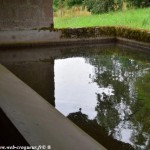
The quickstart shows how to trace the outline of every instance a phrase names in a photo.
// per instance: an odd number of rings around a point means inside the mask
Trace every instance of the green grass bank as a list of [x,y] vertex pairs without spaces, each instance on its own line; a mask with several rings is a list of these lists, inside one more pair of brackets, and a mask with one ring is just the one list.
[[123,11],[115,12],[111,12],[106,14],[92,15],[85,16],[63,17],[54,17],[54,27],[57,28],[77,28],[84,27],[103,26],[121,26],[133,28],[143,29],[150,30],[150,8],[147,8],[143,9],[135,9]]

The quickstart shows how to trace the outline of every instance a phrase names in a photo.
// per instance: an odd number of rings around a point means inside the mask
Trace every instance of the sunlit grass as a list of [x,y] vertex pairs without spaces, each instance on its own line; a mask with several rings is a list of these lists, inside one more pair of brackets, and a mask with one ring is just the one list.
[[82,27],[101,26],[126,26],[134,28],[139,28],[146,29],[150,30],[150,8],[145,8],[147,9],[136,9],[123,11],[117,12],[111,12],[106,14],[94,15],[83,16],[67,17],[54,17],[54,22],[55,28],[69,28],[67,27],[75,28]]

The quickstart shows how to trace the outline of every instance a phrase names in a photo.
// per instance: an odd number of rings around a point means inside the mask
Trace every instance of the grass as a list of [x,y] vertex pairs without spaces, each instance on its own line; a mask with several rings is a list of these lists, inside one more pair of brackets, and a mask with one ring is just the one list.
[[123,11],[116,12],[112,12],[105,14],[95,15],[81,16],[70,16],[72,15],[65,17],[54,17],[54,22],[55,28],[70,28],[88,27],[97,26],[125,26],[133,28],[139,28],[143,29],[150,30],[150,8],[145,8],[143,9],[135,9]]
[[66,17],[70,17],[83,16],[89,16],[91,13],[89,11],[88,12],[86,8],[82,9],[84,8],[77,6],[79,7],[75,6],[71,7],[73,8],[62,8],[60,11],[60,9],[55,12],[54,13],[54,17],[60,17],[61,15],[66,18]]

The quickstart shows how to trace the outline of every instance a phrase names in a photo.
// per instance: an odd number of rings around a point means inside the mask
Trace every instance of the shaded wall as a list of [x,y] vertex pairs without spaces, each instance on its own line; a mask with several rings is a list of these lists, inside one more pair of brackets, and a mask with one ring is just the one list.
[[53,61],[49,62],[18,62],[12,63],[14,62],[3,63],[7,68],[23,81],[27,84],[40,95],[54,106],[55,106],[54,89],[54,65]]
[[47,27],[53,24],[53,4],[53,0],[0,0],[0,30],[9,30],[32,29],[36,28]]

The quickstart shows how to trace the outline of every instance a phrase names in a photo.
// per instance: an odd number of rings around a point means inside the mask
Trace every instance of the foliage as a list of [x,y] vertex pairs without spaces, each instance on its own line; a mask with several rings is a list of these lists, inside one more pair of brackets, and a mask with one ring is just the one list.
[[84,6],[87,7],[87,10],[90,11],[92,10],[94,3],[94,1],[86,0],[84,0],[83,3]]
[[150,4],[149,0],[54,0],[54,11],[58,9],[59,7],[60,9],[60,5],[70,7],[74,7],[72,6],[78,5],[82,6],[87,7],[88,11],[89,11],[94,14],[106,13],[107,12],[113,11],[126,9],[127,5],[130,8],[136,7],[137,8],[149,7],[150,5]]
[[53,3],[53,8],[55,12],[58,8],[59,4],[59,0],[54,0]]
[[65,6],[64,5],[68,7],[72,7],[76,5],[80,5],[81,7],[81,5],[87,7],[88,11],[89,11],[94,14],[107,13],[105,12],[114,11],[121,9],[121,10],[125,8],[126,10],[126,5],[128,5],[128,7],[134,7],[138,8],[149,7],[150,5],[150,4],[149,0],[54,0],[54,10],[59,8],[60,4],[61,5]]
[[66,0],[54,0],[53,3],[53,7],[54,11],[56,11],[61,7],[64,5],[65,1]]
[[75,5],[81,5],[83,2],[83,0],[66,0],[66,5],[70,7],[74,6]]
[[113,1],[111,0],[104,0],[106,1],[102,0],[91,1],[89,0],[85,0],[84,3],[84,4],[88,9],[90,12],[94,14],[105,13],[113,10]]
[[149,7],[150,5],[150,1],[148,0],[128,0],[129,3],[133,6],[138,8],[143,7]]
[[126,9],[127,4],[128,6],[129,7],[134,7],[138,8],[143,7],[149,7],[150,5],[150,4],[149,0],[94,0],[96,1],[90,0],[84,0],[84,4],[88,9],[91,13],[96,14],[104,13],[112,11],[121,10]]
[[61,9],[65,7],[72,7],[76,5],[82,5],[82,4],[84,0],[54,0],[53,5],[54,12],[55,12],[59,9]]

